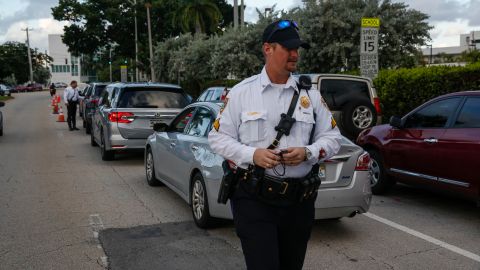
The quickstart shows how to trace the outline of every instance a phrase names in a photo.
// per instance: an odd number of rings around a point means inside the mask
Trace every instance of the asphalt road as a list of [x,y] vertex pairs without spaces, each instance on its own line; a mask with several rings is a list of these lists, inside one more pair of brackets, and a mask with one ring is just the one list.
[[[148,269],[245,269],[240,247],[231,223],[227,222],[219,228],[206,231],[198,229],[193,225],[189,206],[166,187],[149,187],[145,182],[142,153],[125,153],[112,162],[101,161],[99,149],[89,145],[89,137],[83,131],[68,131],[66,123],[57,123],[50,110],[48,92],[15,94],[15,99],[8,102],[2,110],[4,114],[4,136],[0,138],[0,269]],[[406,186],[397,186],[389,195],[374,197],[369,214],[333,221],[318,221],[315,225],[303,269],[480,269],[480,209],[470,202]]]

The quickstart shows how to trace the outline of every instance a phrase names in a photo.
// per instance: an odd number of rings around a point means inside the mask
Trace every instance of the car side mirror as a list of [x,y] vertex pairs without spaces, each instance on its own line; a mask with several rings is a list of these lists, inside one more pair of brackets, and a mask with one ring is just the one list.
[[2,107],[6,104],[4,102],[0,102],[0,107]]
[[153,130],[157,132],[163,132],[168,131],[169,126],[167,124],[163,123],[155,123],[153,126]]
[[396,116],[393,116],[390,118],[390,122],[389,122],[391,126],[399,129],[402,129],[403,127],[402,119],[400,117]]

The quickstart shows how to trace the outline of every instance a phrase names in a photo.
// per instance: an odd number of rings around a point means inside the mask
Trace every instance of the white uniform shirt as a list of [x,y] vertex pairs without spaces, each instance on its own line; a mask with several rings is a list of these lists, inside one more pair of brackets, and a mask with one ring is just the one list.
[[79,91],[78,93],[78,88],[75,88],[75,89],[70,86],[64,90],[64,102],[67,103],[71,100],[75,102],[80,100]]
[[[281,113],[287,113],[294,91],[298,91],[295,79],[291,75],[283,89],[275,87],[271,82],[264,67],[262,72],[245,80],[238,84],[229,92],[227,104],[218,118],[214,127],[209,134],[209,142],[213,151],[243,168],[247,168],[249,164],[253,164],[253,155],[256,148],[267,148],[275,139],[277,132],[274,128],[279,124]],[[341,136],[331,113],[321,100],[320,91],[314,90],[306,91],[302,89],[293,116],[296,120],[292,128],[289,136],[284,135],[281,139],[277,150],[284,149],[288,147],[307,147],[312,153],[312,157],[307,161],[295,166],[286,166],[285,177],[304,177],[311,169],[312,165],[318,162],[321,149],[325,151],[327,159],[336,154],[340,147]],[[310,135],[314,121],[314,110],[316,114],[316,122],[313,143],[308,146]],[[267,169],[266,174],[275,175],[272,169]],[[278,165],[276,169],[280,174],[284,170]]]

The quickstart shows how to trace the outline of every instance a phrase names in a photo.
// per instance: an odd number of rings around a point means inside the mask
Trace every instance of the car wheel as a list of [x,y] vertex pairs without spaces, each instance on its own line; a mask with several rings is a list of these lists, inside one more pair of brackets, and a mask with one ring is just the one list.
[[378,151],[374,150],[368,150],[371,158],[370,170],[371,174],[371,188],[373,194],[380,195],[385,193],[396,183],[385,173],[385,169],[382,156]]
[[106,161],[110,161],[114,159],[114,151],[110,150],[106,150],[106,148],[104,136],[103,131],[101,133],[101,143],[100,147],[102,160]]
[[94,137],[93,132],[90,133],[90,137],[91,141],[90,139],[91,146],[96,147],[94,146],[98,146],[98,145],[95,140]]
[[342,112],[343,126],[346,131],[356,138],[360,132],[374,125],[376,121],[377,115],[374,107],[369,100],[365,99],[358,99],[360,100],[355,100],[346,105]]
[[198,227],[203,228],[208,228],[212,226],[214,222],[214,218],[211,217],[209,211],[208,199],[205,184],[202,176],[200,173],[196,173],[192,180],[191,193],[190,191],[191,197],[191,207],[194,221]]
[[147,148],[145,161],[145,165],[146,179],[149,186],[159,186],[163,184],[156,178],[155,174],[154,163],[153,154],[151,148]]

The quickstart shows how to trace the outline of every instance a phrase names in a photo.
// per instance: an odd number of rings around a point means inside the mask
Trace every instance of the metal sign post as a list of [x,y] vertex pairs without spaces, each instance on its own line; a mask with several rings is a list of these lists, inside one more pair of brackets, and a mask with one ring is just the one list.
[[374,79],[378,74],[378,36],[379,32],[380,22],[379,18],[362,18],[361,29],[360,52],[360,65],[361,75],[367,77]]
[[127,67],[126,65],[122,65],[120,66],[121,78],[121,82],[127,82],[128,80],[128,76]]

